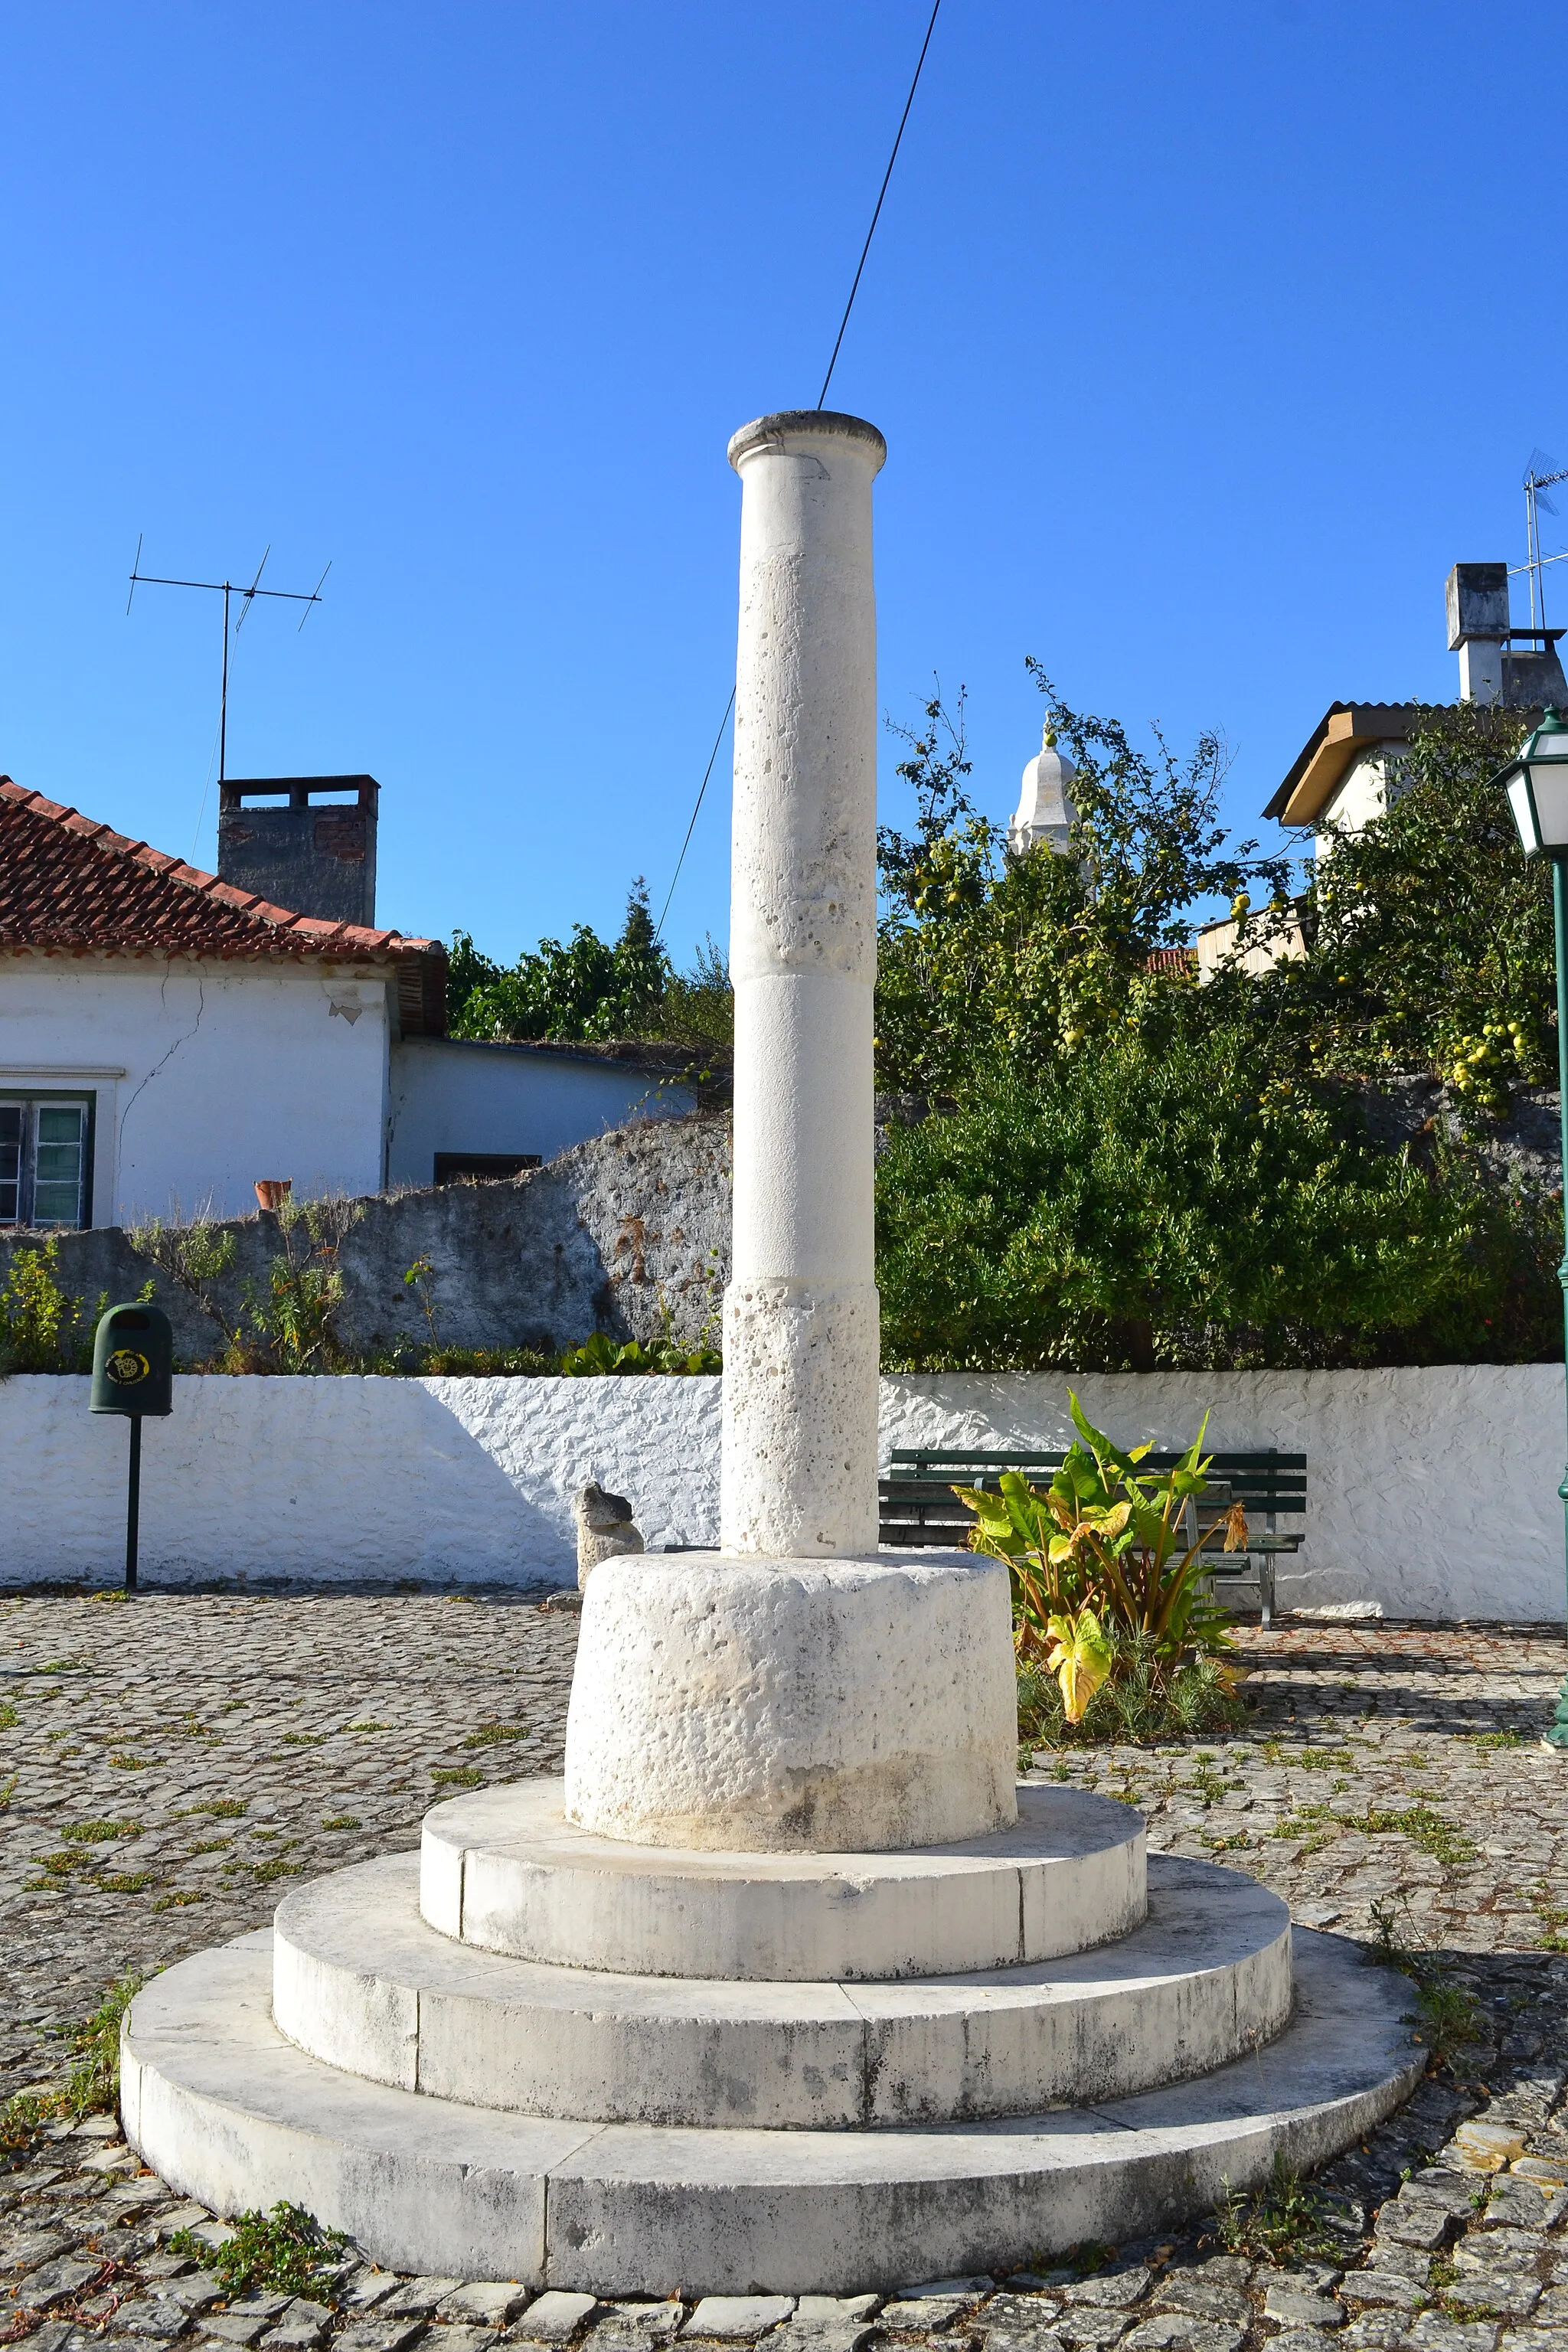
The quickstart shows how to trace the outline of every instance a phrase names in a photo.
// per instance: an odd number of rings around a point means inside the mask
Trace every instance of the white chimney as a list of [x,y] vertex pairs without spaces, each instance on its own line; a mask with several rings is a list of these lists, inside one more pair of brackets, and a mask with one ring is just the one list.
[[1020,802],[1007,830],[1008,851],[1020,857],[1042,843],[1055,855],[1067,855],[1070,845],[1070,828],[1078,814],[1068,789],[1077,772],[1073,761],[1057,749],[1054,733],[1048,722],[1043,730],[1041,751],[1024,768]]
[[1459,656],[1460,699],[1493,708],[1504,699],[1503,647],[1510,635],[1510,613],[1507,563],[1502,562],[1456,563],[1447,578],[1446,589],[1449,649]]

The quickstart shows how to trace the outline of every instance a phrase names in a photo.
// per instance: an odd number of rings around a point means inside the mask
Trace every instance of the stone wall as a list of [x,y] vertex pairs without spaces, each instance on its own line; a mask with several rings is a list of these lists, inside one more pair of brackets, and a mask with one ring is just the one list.
[[[616,1338],[654,1338],[666,1325],[679,1340],[715,1344],[729,1263],[729,1139],[721,1118],[642,1121],[583,1143],[513,1181],[395,1192],[358,1201],[338,1256],[346,1291],[334,1325],[345,1346],[367,1352],[426,1342],[431,1336],[418,1291],[404,1282],[405,1272],[421,1257],[435,1268],[430,1291],[437,1340],[455,1349],[569,1348],[601,1328]],[[268,1267],[284,1245],[275,1217],[264,1214],[220,1222],[213,1230],[235,1236],[235,1264],[209,1290],[217,1318],[150,1259],[131,1234],[110,1227],[59,1235],[58,1279],[91,1313],[102,1293],[111,1303],[135,1296],[151,1276],[155,1300],[173,1317],[178,1359],[188,1365],[213,1360],[224,1345],[221,1321],[239,1321],[247,1283],[264,1297]],[[0,1280],[14,1248],[37,1246],[37,1235],[0,1236]]]
[[[572,1497],[590,1478],[631,1498],[650,1548],[717,1540],[721,1381],[700,1378],[546,1380],[241,1379],[180,1378],[172,1419],[145,1424],[142,1553],[148,1582],[224,1579],[568,1584],[575,1573]],[[1563,1452],[1563,1370],[1541,1365],[1322,1372],[1089,1374],[1074,1382],[1088,1412],[1124,1442],[1186,1443],[1210,1409],[1209,1441],[1220,1449],[1275,1445],[1309,1454],[1309,1538],[1300,1555],[1281,1563],[1281,1608],[1376,1602],[1392,1617],[1563,1622],[1564,1523],[1555,1489]],[[127,1433],[120,1420],[89,1415],[86,1380],[19,1376],[0,1384],[0,1475],[5,1496],[0,1585],[41,1578],[117,1580],[122,1558]],[[924,1443],[1044,1448],[1067,1441],[1067,1376],[952,1374],[881,1381],[881,1452]]]

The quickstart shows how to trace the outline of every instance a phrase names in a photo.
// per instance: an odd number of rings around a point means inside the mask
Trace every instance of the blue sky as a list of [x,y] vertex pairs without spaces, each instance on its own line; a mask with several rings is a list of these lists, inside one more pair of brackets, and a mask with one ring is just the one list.
[[[270,0],[268,5],[0,5],[0,771],[178,854],[216,860],[216,600],[124,587],[139,532],[149,570],[247,578],[269,541],[273,584],[310,587],[331,558],[326,604],[300,635],[285,606],[258,608],[238,642],[228,761],[236,774],[372,771],[383,782],[380,919],[514,952],[581,919],[614,929],[636,873],[661,905],[732,673],[738,488],[722,455],[731,430],[765,409],[814,403],[927,15],[927,0],[801,0],[794,8]],[[1562,47],[1558,10],[1256,0],[1066,6],[946,0],[832,394],[888,434],[878,509],[881,701],[908,717],[930,686],[968,685],[977,797],[1005,815],[1040,725],[1023,656],[1036,653],[1077,707],[1230,741],[1229,814],[1250,822],[1331,698],[1453,695],[1441,587],[1452,561],[1522,557],[1521,469],[1534,444],[1568,457],[1555,147],[1545,72]],[[721,759],[668,922],[677,955],[727,923],[727,756]],[[888,740],[884,810],[902,808]]]

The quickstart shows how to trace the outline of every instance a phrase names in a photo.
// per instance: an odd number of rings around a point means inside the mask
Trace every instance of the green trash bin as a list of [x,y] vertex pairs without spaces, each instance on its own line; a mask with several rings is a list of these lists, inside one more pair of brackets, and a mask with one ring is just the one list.
[[167,1417],[173,1412],[173,1328],[164,1311],[145,1302],[132,1302],[110,1307],[100,1320],[95,1336],[89,1405],[91,1412],[121,1415],[131,1421],[128,1495],[125,1591],[136,1590],[142,1421],[144,1416]]
[[95,1413],[167,1417],[173,1411],[173,1330],[168,1316],[160,1308],[145,1303],[132,1303],[110,1307],[98,1324],[95,1339],[89,1409]]

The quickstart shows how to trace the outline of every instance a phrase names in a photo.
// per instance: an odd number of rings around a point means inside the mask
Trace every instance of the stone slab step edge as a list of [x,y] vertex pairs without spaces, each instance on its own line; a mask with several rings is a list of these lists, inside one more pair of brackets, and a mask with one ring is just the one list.
[[1134,1927],[1145,1911],[1143,1819],[1134,1809],[1084,1792],[1019,1784],[1017,1828],[949,1846],[868,1854],[690,1853],[596,1837],[564,1822],[563,1780],[544,1777],[446,1801],[425,1816],[420,1908],[438,1931],[489,1949],[551,1964],[644,1975],[752,1978],[770,1982],[877,1979],[1016,1964],[1086,1949]]
[[696,2127],[860,2128],[1032,2112],[1053,2104],[1111,2098],[1202,2074],[1275,2038],[1290,2015],[1290,1927],[1287,1906],[1247,1875],[1183,1858],[1155,1857],[1149,1874],[1155,1895],[1144,1924],[1115,1944],[1024,1969],[846,1985],[638,1978],[565,1969],[481,1952],[438,1935],[418,1915],[414,1856],[391,1856],[348,1867],[287,1896],[276,1914],[274,2016],[283,2032],[311,2056],[368,2078],[466,2104],[547,2116]]
[[1410,2042],[1406,1980],[1364,1965],[1358,1948],[1309,1930],[1297,1936],[1298,2013],[1273,2047],[1178,2088],[1016,2123],[858,2133],[677,2131],[500,2116],[367,2083],[322,2065],[286,2042],[270,2019],[271,1931],[266,1929],[174,1965],[139,1992],[122,2025],[122,2118],[130,2142],[171,2185],[221,2215],[291,2199],[354,2237],[378,2263],[425,2275],[496,2278],[594,2293],[894,2291],[909,2276],[1005,2271],[1091,2238],[1110,2243],[1211,2210],[1226,2182],[1243,2191],[1265,2180],[1276,2152],[1305,2170],[1369,2133],[1420,2080],[1426,2053]]

